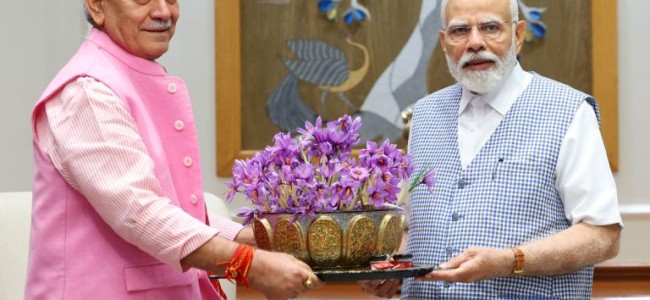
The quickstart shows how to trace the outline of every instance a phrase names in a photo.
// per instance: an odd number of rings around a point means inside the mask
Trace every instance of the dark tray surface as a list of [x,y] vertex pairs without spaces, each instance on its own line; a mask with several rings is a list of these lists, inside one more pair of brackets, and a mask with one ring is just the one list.
[[371,270],[367,268],[335,269],[317,269],[313,271],[322,281],[347,281],[370,280],[397,279],[421,276],[430,272],[437,268],[430,266],[413,266],[415,267],[401,269],[379,270]]

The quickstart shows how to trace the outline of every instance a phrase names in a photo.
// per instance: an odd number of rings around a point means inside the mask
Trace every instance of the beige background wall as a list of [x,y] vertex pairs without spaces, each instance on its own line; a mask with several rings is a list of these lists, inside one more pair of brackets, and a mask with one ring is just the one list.
[[[0,192],[31,189],[31,138],[29,116],[31,107],[51,78],[74,52],[88,30],[82,14],[80,0],[54,0],[42,1],[2,0],[3,16],[0,20],[0,89],[2,93],[0,105]],[[646,131],[650,128],[650,102],[647,98],[647,72],[650,68],[650,61],[646,58],[650,48],[650,40],[646,38],[650,20],[646,15],[650,8],[650,0],[620,0],[618,4],[619,50],[619,150],[620,154],[619,169],[616,178],[626,228],[624,232],[622,253],[614,260],[620,262],[650,262],[650,241],[646,238],[650,223],[650,190],[647,182],[650,177],[650,160],[646,157],[650,149],[650,140]],[[215,111],[214,36],[213,19],[214,3],[209,1],[180,1],[181,17],[170,51],[161,61],[171,73],[185,79],[192,94],[202,153],[202,163],[206,190],[223,197],[226,189],[223,183],[229,179],[215,177]],[[229,208],[234,213],[245,203],[238,199]]]

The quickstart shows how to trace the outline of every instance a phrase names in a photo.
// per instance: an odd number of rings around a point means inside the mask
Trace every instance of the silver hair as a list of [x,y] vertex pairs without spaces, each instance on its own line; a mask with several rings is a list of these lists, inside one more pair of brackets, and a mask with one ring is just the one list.
[[85,1],[83,1],[83,9],[86,20],[94,27],[96,28],[98,27],[94,20],[89,12],[87,5]]
[[[514,21],[518,21],[519,11],[518,5],[518,1],[516,0],[509,0],[510,4],[511,20]],[[442,0],[441,7],[441,16],[442,28],[446,28],[446,9],[447,5],[450,0]]]

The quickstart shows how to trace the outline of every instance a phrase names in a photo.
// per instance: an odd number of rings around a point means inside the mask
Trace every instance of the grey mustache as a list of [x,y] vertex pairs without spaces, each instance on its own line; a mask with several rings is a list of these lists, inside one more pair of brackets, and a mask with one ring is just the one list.
[[166,19],[168,20],[153,20],[151,23],[147,24],[146,29],[149,30],[165,30],[169,29],[172,25],[172,20],[170,19]]
[[472,54],[464,56],[460,59],[459,64],[460,66],[464,66],[470,62],[470,61],[477,60],[483,60],[496,61],[500,58],[499,57],[492,53],[488,52],[481,52]]

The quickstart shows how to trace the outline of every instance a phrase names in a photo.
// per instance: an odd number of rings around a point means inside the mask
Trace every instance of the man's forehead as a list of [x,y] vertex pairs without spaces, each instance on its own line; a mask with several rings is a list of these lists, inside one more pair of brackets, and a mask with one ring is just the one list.
[[450,0],[446,8],[446,18],[448,23],[454,20],[459,20],[467,22],[484,22],[491,18],[494,20],[503,21],[509,17],[510,13],[510,4],[509,0]]

